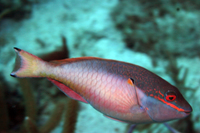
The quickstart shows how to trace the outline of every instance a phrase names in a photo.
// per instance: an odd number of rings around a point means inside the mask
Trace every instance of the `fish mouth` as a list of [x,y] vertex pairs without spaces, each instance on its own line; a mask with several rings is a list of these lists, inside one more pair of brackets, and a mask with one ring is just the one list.
[[187,110],[184,110],[183,112],[186,116],[190,115],[191,111],[192,113],[192,108],[191,108]]
[[193,111],[185,111],[183,112],[187,115],[191,115],[189,114]]
[[187,115],[190,115],[191,111],[185,111],[183,112]]
[[193,110],[191,106],[190,105],[186,108],[185,108],[183,112],[186,116],[190,115]]

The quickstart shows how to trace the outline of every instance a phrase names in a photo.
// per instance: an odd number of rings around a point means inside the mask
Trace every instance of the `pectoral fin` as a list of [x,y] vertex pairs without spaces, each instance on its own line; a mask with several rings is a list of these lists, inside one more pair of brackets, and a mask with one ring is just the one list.
[[82,101],[80,102],[89,103],[87,101],[78,94],[68,87],[62,83],[58,81],[54,80],[50,78],[46,78],[53,83],[55,85],[64,93],[69,97],[75,100]]
[[132,86],[134,86],[134,79],[133,78],[129,78],[127,81],[127,83],[131,85]]

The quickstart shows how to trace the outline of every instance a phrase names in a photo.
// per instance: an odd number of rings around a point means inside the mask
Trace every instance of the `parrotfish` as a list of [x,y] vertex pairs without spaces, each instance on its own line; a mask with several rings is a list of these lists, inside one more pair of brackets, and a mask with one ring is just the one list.
[[192,112],[192,108],[188,102],[184,98],[178,89],[160,77],[146,69],[140,66],[124,62],[113,60],[94,57],[86,57],[72,58],[60,60],[56,60],[48,62],[44,61],[38,57],[18,48],[14,48],[17,54],[15,66],[14,70],[10,75],[14,77],[19,77],[23,78],[28,77],[45,77],[58,87],[65,94],[73,99],[84,102],[89,104],[98,111],[110,118],[124,122],[137,124],[159,122],[164,122],[176,119],[184,118]]

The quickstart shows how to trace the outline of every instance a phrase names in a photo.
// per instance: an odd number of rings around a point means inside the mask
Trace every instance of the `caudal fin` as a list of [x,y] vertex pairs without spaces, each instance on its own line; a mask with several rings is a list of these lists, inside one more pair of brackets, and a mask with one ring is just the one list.
[[14,47],[15,51],[16,51],[17,55],[15,63],[15,66],[13,71],[10,75],[14,77],[41,77],[40,74],[43,68],[44,68],[45,62],[41,59],[40,58],[25,51],[18,48]]

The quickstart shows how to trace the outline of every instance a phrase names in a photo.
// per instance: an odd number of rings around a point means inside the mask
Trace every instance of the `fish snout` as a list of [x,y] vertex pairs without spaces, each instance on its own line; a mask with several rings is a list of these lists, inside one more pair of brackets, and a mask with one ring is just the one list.
[[186,109],[185,108],[183,112],[187,115],[191,115],[190,114],[193,110],[191,106],[189,105]]

